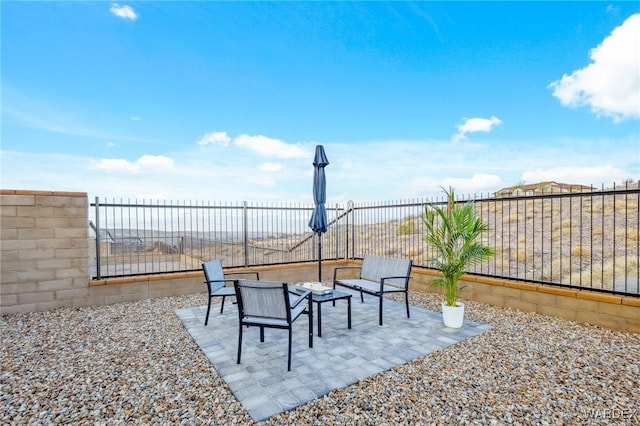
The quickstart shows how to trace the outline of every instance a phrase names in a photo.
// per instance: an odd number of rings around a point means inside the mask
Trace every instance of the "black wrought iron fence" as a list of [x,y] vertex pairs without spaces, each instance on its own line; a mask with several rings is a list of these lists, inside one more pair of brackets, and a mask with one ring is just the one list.
[[[469,271],[476,274],[572,287],[586,288],[620,294],[640,294],[640,206],[638,182],[629,182],[623,186],[578,192],[561,193],[553,192],[514,197],[477,196],[460,198],[457,202],[474,201],[478,213],[491,230],[483,236],[484,242],[496,248],[496,257]],[[98,278],[179,271],[199,270],[203,261],[219,257],[225,266],[265,265],[318,260],[317,238],[307,226],[313,205],[270,205],[254,203],[196,203],[100,201],[91,204],[95,215],[91,224],[96,237],[93,277]],[[429,260],[434,254],[426,242],[422,217],[425,203],[445,203],[443,198],[374,203],[349,203],[328,208],[329,231],[322,235],[323,259],[361,258],[366,253],[412,259],[417,267],[429,267]]]
[[[94,279],[195,270],[200,269],[203,261],[218,258],[228,267],[276,264],[317,260],[317,236],[306,226],[314,206],[310,205],[265,205],[245,202],[233,203],[142,202],[127,200],[101,201],[97,198],[91,205],[94,213],[90,226],[95,239],[95,251],[91,257],[92,275]],[[323,257],[334,259],[346,250],[342,247],[346,242],[339,234],[340,223],[346,220],[343,210],[338,206],[328,209],[330,231],[322,235]]]

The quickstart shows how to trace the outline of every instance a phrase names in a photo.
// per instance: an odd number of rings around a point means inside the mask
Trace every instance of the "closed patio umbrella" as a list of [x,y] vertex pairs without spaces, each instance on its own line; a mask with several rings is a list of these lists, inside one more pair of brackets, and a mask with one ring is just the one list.
[[329,164],[322,145],[317,145],[313,162],[314,168],[313,191],[315,206],[309,224],[312,231],[318,234],[318,281],[322,281],[322,234],[328,231],[327,217],[325,205],[326,199],[326,181],[324,168]]

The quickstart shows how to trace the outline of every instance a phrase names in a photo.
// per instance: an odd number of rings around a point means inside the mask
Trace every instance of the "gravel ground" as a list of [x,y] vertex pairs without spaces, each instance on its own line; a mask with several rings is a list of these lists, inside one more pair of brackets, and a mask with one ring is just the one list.
[[[471,320],[491,324],[493,328],[483,334],[368,379],[265,421],[261,425],[301,425],[554,424],[640,424],[640,336],[467,301],[466,317]],[[62,309],[46,312],[0,316],[1,348],[1,376],[0,424],[253,424],[251,419],[175,316],[173,309],[207,304],[203,294],[87,308]],[[438,310],[439,295],[412,293],[411,304]]]

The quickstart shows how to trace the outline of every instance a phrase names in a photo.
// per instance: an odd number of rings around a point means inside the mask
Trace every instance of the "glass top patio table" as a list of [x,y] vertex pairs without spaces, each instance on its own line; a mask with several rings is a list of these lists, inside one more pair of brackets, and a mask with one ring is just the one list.
[[[334,302],[343,299],[347,300],[348,325],[348,329],[351,329],[351,300],[352,294],[342,291],[333,289],[331,292],[324,294],[319,294],[311,292],[312,297],[312,301],[316,303],[317,308],[318,337],[322,337],[322,328],[321,309],[322,303],[329,302]],[[290,285],[289,290],[296,294],[301,294],[309,289],[300,286]]]

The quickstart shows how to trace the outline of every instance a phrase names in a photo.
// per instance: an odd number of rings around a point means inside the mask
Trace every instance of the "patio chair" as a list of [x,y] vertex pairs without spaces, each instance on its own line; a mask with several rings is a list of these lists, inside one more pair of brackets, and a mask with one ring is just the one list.
[[[227,278],[223,272],[221,261],[217,259],[215,259],[202,264],[203,269],[208,292],[208,306],[204,324],[208,326],[208,322],[211,305],[211,300],[215,297],[222,297],[220,313],[223,313],[225,299],[229,296],[235,296],[235,288],[231,285],[226,287],[226,283],[232,283],[236,280]],[[226,276],[239,275],[255,275],[256,280],[259,280],[259,273],[255,271],[245,271],[243,272],[227,273]]]
[[311,292],[307,291],[291,300],[287,284],[278,282],[239,280],[234,282],[238,304],[239,320],[239,334],[237,358],[237,364],[241,363],[241,356],[243,333],[243,327],[255,326],[260,327],[260,342],[264,342],[264,328],[288,329],[288,371],[291,371],[292,329],[293,322],[303,314],[308,314],[308,347],[313,348],[313,310]]

